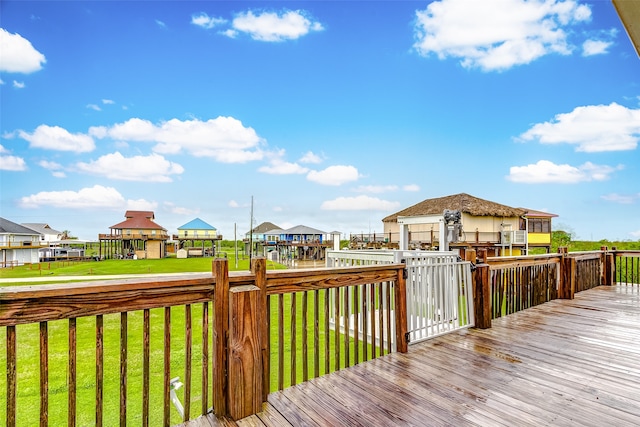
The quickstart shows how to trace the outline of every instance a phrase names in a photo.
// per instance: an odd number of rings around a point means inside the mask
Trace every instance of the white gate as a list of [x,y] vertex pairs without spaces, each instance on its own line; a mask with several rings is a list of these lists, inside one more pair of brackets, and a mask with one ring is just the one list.
[[406,283],[407,295],[407,315],[409,343],[414,343],[469,327],[474,325],[471,274],[471,262],[460,261],[458,254],[451,252],[386,250],[344,250],[340,251],[327,251],[326,259],[327,266],[350,266],[406,262],[407,279]]
[[404,258],[407,265],[407,315],[409,342],[414,343],[458,330],[473,326],[473,303],[471,277],[471,262],[445,260],[436,258],[412,256]]

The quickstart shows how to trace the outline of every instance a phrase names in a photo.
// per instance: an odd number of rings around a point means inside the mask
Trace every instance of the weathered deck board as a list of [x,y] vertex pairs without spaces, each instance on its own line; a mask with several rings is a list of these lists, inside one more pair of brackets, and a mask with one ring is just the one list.
[[[601,426],[640,426],[640,287],[597,287],[577,294],[575,300],[556,300],[493,321],[491,330],[473,329],[440,337],[411,346],[407,354],[396,353],[309,381],[270,395],[262,413],[237,422],[238,426],[326,426],[330,425],[371,426],[425,425],[488,426]],[[189,427],[234,425],[211,417],[201,424],[189,423]]]

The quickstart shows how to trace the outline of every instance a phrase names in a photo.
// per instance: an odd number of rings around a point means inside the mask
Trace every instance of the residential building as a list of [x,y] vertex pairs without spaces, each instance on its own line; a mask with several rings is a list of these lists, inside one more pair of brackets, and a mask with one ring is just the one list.
[[13,222],[4,218],[0,218],[0,267],[5,267],[39,262],[39,248],[41,247],[40,234],[33,230],[24,226]]
[[160,259],[166,257],[166,243],[169,237],[165,228],[155,222],[155,217],[153,211],[134,211],[132,210],[125,213],[125,221],[121,222],[110,227],[110,234],[99,234],[100,248],[100,256],[107,258],[127,258],[150,259]]

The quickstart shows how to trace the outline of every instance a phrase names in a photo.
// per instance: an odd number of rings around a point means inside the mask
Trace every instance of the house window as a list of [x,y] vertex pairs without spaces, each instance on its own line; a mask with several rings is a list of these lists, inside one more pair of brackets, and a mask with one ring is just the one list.
[[529,233],[551,233],[551,220],[547,218],[533,218],[529,220]]

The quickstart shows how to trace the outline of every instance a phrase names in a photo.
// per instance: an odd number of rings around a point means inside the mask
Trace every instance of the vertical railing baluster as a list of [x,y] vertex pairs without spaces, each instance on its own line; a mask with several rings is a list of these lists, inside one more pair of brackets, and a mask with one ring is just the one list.
[[104,387],[104,322],[103,315],[96,315],[96,388],[95,392],[96,404],[96,410],[95,419],[96,427],[101,427],[103,424],[103,409]]
[[278,298],[278,390],[283,390],[284,386],[284,295],[279,293]]
[[192,364],[192,320],[191,305],[186,303],[185,308],[185,368],[184,391],[183,410],[184,408],[183,421],[187,422],[190,418],[191,386]]
[[349,368],[350,364],[350,333],[349,329],[350,323],[350,312],[349,295],[350,287],[345,287],[344,290],[343,320],[344,326],[344,344],[345,348],[344,355],[345,361],[344,366]]
[[384,342],[385,333],[384,316],[384,298],[385,300],[384,291],[384,282],[382,282],[377,285],[378,287],[378,312],[379,334],[379,356],[384,355],[384,351],[385,347]]
[[143,309],[143,328],[142,353],[143,351],[142,360],[142,373],[143,377],[142,392],[142,423],[143,427],[149,427],[149,403],[150,389],[149,391],[150,383],[150,309]]
[[128,342],[128,316],[127,312],[122,312],[120,318],[121,322],[120,323],[120,426],[126,426],[127,402],[127,364]]
[[354,353],[354,363],[357,364],[360,362],[360,352],[359,348],[360,344],[359,333],[359,317],[361,312],[360,307],[359,296],[360,286],[353,286],[353,310],[352,317],[353,315]]
[[297,312],[296,309],[296,292],[289,294],[291,295],[290,322],[290,346],[291,351],[290,354],[290,385],[292,386],[296,384],[296,358],[297,354],[296,327],[297,322],[296,317]]
[[209,302],[204,302],[202,306],[202,379],[202,392],[201,411],[202,415],[206,414],[208,410],[208,399],[209,359]]
[[319,290],[316,289],[314,292],[314,377],[320,377],[319,360],[320,349],[319,342]]
[[171,307],[164,307],[164,363],[163,386],[163,397],[164,395],[163,404],[163,426],[168,427],[170,426],[170,407],[171,403],[170,398],[170,392],[171,368],[170,364],[171,344]]
[[387,335],[387,353],[392,353],[392,330],[391,326],[392,322],[391,312],[392,304],[391,306],[392,293],[392,289],[391,282],[386,282],[386,319],[387,329],[386,327]]
[[367,289],[369,285],[364,283],[361,287],[362,325],[363,333],[363,340],[363,361],[367,362],[368,358],[369,347],[368,349],[369,341],[369,334],[368,319],[369,321],[368,310],[369,306],[367,303],[367,298],[368,294]]
[[340,346],[340,288],[333,288],[334,296],[334,343],[335,371],[340,371],[340,353],[341,355]]
[[375,318],[376,310],[376,284],[370,284],[370,302],[369,306],[370,314],[371,343],[371,359],[376,359],[376,329],[375,322],[376,316]]
[[69,318],[68,335],[68,385],[67,383],[68,391],[68,427],[74,427],[76,424],[76,378],[77,354],[76,347],[77,343],[76,332],[76,318]]
[[324,340],[325,346],[324,350],[325,368],[324,374],[328,374],[330,371],[330,293],[329,289],[325,289],[324,292]]
[[302,339],[302,364],[303,381],[308,381],[308,339],[307,328],[308,324],[307,320],[308,312],[307,314],[308,300],[308,291],[304,291],[302,297]]
[[6,423],[7,427],[16,427],[17,393],[17,355],[16,334],[16,330],[15,326],[6,326],[6,341],[7,367],[6,371],[7,381],[7,402]]
[[40,398],[40,426],[48,426],[48,396],[49,392],[48,387],[48,322],[40,322]]

